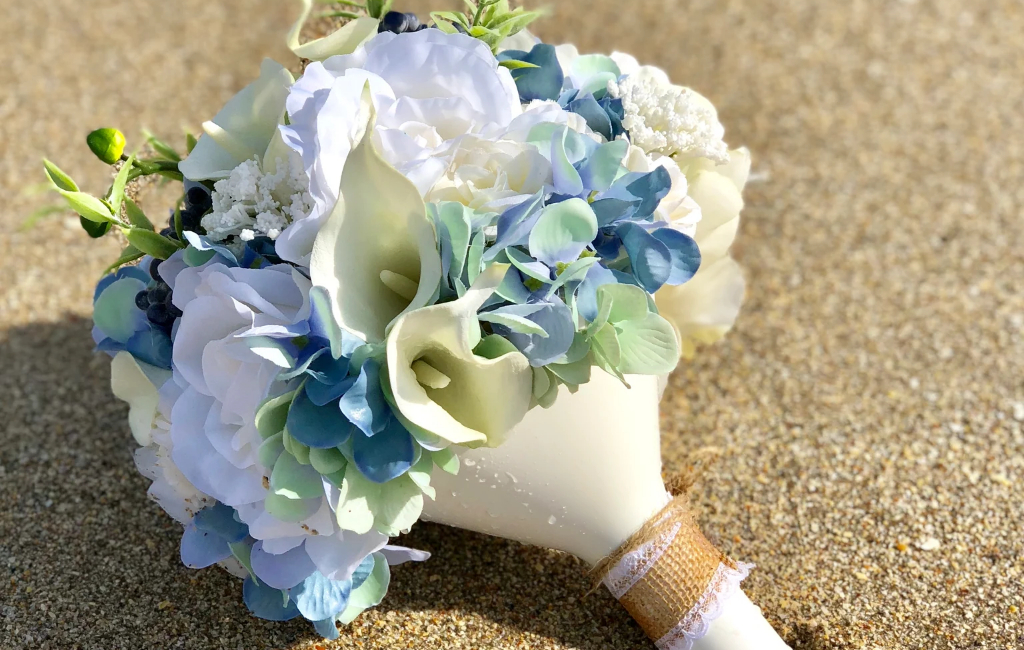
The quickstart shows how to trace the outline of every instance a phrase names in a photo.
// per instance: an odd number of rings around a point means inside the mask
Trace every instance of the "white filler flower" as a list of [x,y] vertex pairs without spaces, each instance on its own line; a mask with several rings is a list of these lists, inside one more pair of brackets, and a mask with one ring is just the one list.
[[704,157],[719,163],[728,162],[728,149],[723,139],[724,129],[711,102],[695,91],[672,84],[661,69],[643,65],[634,73],[607,85],[611,96],[622,99],[625,115],[623,125],[629,133],[632,143],[647,152],[682,158]]

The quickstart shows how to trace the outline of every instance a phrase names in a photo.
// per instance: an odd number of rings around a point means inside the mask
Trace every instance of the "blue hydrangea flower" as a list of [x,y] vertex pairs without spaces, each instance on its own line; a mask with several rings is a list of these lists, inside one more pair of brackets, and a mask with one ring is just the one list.
[[156,326],[147,319],[145,312],[136,305],[136,296],[148,288],[152,280],[147,270],[148,260],[146,265],[122,267],[112,274],[105,276],[98,284],[94,293],[94,322],[93,337],[99,350],[113,355],[120,351],[127,351],[139,360],[157,367],[171,369],[171,340],[166,331]]

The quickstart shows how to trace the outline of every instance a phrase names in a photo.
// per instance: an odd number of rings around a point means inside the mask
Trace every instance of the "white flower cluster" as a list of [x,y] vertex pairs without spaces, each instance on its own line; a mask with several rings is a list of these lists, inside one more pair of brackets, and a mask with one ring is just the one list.
[[233,169],[228,178],[217,181],[212,195],[213,211],[202,219],[202,224],[211,240],[223,241],[234,235],[243,241],[250,241],[257,235],[265,235],[275,240],[289,224],[307,216],[312,209],[313,200],[308,191],[309,181],[298,154],[292,153],[286,162],[277,158],[274,172],[265,171],[256,158],[245,161]]
[[662,71],[644,66],[636,73],[608,83],[608,91],[613,97],[622,99],[625,115],[623,126],[630,134],[631,143],[645,151],[683,158],[704,157],[721,164],[728,161],[728,148],[723,140],[724,129],[712,104],[701,95],[689,89],[671,84]]

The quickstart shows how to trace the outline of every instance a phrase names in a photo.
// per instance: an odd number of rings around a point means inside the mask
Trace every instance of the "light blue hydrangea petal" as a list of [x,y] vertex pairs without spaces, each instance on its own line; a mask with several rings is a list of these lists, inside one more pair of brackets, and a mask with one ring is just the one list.
[[498,303],[504,300],[512,303],[521,304],[526,302],[531,297],[531,291],[523,284],[523,280],[520,274],[517,270],[512,270],[506,274],[502,282],[496,290],[494,295],[488,302]]
[[231,556],[231,551],[227,541],[218,534],[199,530],[194,523],[190,523],[185,527],[180,544],[180,555],[182,563],[187,567],[195,569],[202,569],[224,560]]
[[160,368],[171,369],[172,365],[172,341],[166,332],[147,321],[142,328],[130,337],[123,348],[129,352],[138,360]]
[[316,567],[307,555],[303,544],[282,554],[274,555],[264,551],[262,540],[254,544],[251,556],[252,567],[260,581],[275,589],[289,589],[301,583],[316,571]]
[[[288,413],[286,427],[289,434],[299,442],[309,447],[323,449],[334,447],[345,442],[349,437],[352,427],[339,408],[336,402],[319,406],[307,396],[306,390],[300,390],[296,394]],[[306,387],[307,391],[311,384],[307,383]]]
[[572,344],[576,330],[571,311],[560,299],[554,297],[541,304],[541,309],[526,317],[546,331],[547,337],[531,334],[521,334],[501,326],[495,326],[495,331],[503,335],[519,349],[529,360],[532,367],[542,367],[562,357],[569,349]]
[[668,171],[664,167],[660,166],[654,170],[641,176],[627,185],[626,190],[632,195],[642,200],[636,211],[635,218],[648,219],[654,212],[661,201],[669,192],[671,188],[671,178]]
[[375,564],[373,554],[371,554],[366,556],[353,572],[351,577],[352,589],[354,590],[359,588],[366,580],[372,572]]
[[298,609],[285,592],[279,589],[271,587],[265,584],[255,582],[250,578],[246,578],[243,584],[243,602],[251,613],[261,619],[278,622],[292,620],[300,615]]
[[529,242],[530,253],[538,260],[550,266],[554,266],[559,262],[570,263],[576,260],[583,251],[595,238],[598,232],[598,224],[596,216],[587,202],[577,197],[545,207],[530,235]]
[[598,316],[597,290],[601,285],[617,283],[617,279],[612,271],[597,263],[589,269],[585,278],[577,290],[576,305],[580,314],[586,321],[591,322]]
[[387,426],[372,437],[356,433],[352,438],[352,456],[355,464],[364,477],[375,483],[385,483],[405,474],[412,466],[416,458],[416,442],[397,418],[391,418]]
[[320,621],[333,618],[344,610],[347,605],[351,589],[351,580],[330,580],[317,571],[310,575],[301,583],[291,589],[290,595],[301,615],[309,621]]
[[498,56],[498,60],[519,60],[534,64],[537,68],[526,68],[512,71],[522,103],[528,103],[534,100],[556,100],[561,93],[564,83],[564,73],[558,61],[555,48],[548,44],[537,44],[528,52],[516,50],[505,51]]
[[505,252],[508,259],[520,272],[529,277],[545,283],[551,283],[551,269],[546,265],[530,257],[530,255],[515,248],[508,248]]
[[483,253],[483,261],[488,262],[493,261],[500,252],[511,246],[525,245],[528,240],[530,232],[539,217],[540,212],[543,205],[543,192],[538,192],[522,202],[508,209],[501,214],[496,225],[497,229],[497,235],[495,243]]
[[236,543],[245,539],[249,532],[246,524],[236,519],[234,509],[219,502],[213,506],[209,506],[199,511],[193,518],[193,523],[199,531],[213,533],[218,535],[229,543]]
[[340,411],[367,436],[373,436],[385,428],[391,418],[390,409],[380,385],[380,368],[378,362],[368,358],[363,364],[357,379],[340,400]]
[[214,251],[221,256],[228,266],[239,266],[239,262],[235,254],[226,246],[211,242],[208,238],[192,231],[185,231],[183,235],[191,246],[200,251]]
[[592,203],[591,207],[595,213],[600,227],[604,228],[632,218],[636,213],[641,201],[637,199],[629,200],[617,198],[600,198]]
[[135,296],[146,288],[147,284],[136,278],[127,277],[113,281],[104,289],[95,302],[93,318],[95,324],[107,336],[121,343],[127,343],[134,333],[144,327],[147,321],[145,313],[135,305]]
[[580,167],[579,172],[586,188],[592,191],[603,191],[609,189],[622,168],[622,162],[628,152],[629,142],[625,140],[618,140],[601,144],[586,160]]
[[618,233],[628,254],[634,276],[642,288],[652,294],[661,288],[669,278],[673,269],[671,253],[666,245],[641,227],[627,222],[618,228]]
[[570,139],[570,129],[563,127],[552,134],[551,145],[551,155],[553,186],[555,193],[568,196],[578,196],[585,190],[581,176],[574,166],[570,154],[571,150]]
[[314,627],[317,633],[327,640],[335,640],[340,637],[340,633],[334,616],[326,619],[318,621],[314,621]]
[[698,246],[694,239],[685,234],[670,228],[662,228],[653,232],[651,235],[667,246],[670,252],[672,264],[672,270],[665,284],[676,286],[689,281],[697,272],[701,263],[701,254]]

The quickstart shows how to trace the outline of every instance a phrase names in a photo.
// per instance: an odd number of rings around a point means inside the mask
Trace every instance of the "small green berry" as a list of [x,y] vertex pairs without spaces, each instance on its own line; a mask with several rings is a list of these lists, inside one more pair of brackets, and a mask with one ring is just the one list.
[[112,128],[101,128],[90,133],[87,137],[87,143],[90,149],[99,159],[107,164],[112,165],[118,162],[122,157],[126,144],[126,140],[123,134],[119,130]]

